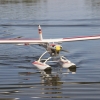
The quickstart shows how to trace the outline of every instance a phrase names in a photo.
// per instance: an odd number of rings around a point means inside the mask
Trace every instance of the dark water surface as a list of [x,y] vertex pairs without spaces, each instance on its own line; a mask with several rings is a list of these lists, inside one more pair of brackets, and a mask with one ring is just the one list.
[[[35,45],[33,46],[27,46],[5,45],[1,44],[0,47],[0,100],[18,100],[16,99],[25,100],[31,100],[35,99],[46,100],[56,99],[67,100],[100,100],[100,40],[91,40],[89,41],[67,42],[62,44],[63,48],[69,50],[69,53],[62,52],[62,54],[77,65],[77,68],[69,69],[64,69],[58,70],[61,68],[56,65],[52,67],[52,72],[48,78],[48,74],[44,74],[39,71],[36,67],[31,64],[35,60],[45,51],[44,48]],[[18,37],[25,38],[38,38],[38,25],[40,24],[42,28],[44,38],[55,38],[80,36],[89,35],[96,35],[100,34],[100,0],[0,0],[0,38],[14,38]]]

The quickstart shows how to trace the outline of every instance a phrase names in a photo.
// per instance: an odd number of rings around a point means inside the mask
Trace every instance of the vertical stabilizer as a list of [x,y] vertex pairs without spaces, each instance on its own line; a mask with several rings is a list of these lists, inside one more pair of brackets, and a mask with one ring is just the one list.
[[41,26],[39,24],[38,29],[38,31],[40,36],[40,40],[42,40],[43,39],[42,34]]

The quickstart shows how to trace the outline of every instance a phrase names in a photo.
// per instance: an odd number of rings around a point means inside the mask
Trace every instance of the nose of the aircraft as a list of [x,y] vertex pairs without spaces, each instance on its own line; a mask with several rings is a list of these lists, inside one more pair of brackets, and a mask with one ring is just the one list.
[[62,47],[60,45],[56,45],[55,47],[56,51],[61,51]]

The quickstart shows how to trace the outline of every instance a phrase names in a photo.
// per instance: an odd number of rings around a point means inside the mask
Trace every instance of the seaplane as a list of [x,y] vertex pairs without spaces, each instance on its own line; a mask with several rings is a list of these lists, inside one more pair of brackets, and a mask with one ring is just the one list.
[[[53,62],[58,63],[64,68],[68,68],[72,66],[77,66],[65,57],[61,55],[60,54],[61,51],[65,52],[69,52],[66,50],[64,50],[61,44],[63,42],[71,42],[76,41],[91,40],[100,39],[100,35],[88,36],[73,37],[71,38],[64,38],[48,39],[44,39],[42,35],[42,30],[40,24],[38,27],[39,38],[40,37],[39,39],[24,39],[20,38],[8,39],[0,39],[0,44],[16,44],[21,46],[22,45],[35,45],[33,44],[38,45],[44,47],[46,51],[38,58],[39,59],[31,63],[39,69],[41,70],[45,70],[52,69],[50,65],[46,62]],[[47,59],[43,59],[43,56],[47,53],[51,54],[50,55]]]

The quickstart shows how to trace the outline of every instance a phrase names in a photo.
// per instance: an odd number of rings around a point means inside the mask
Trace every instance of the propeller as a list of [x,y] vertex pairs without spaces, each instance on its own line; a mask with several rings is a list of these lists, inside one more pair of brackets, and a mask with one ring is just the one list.
[[55,48],[56,52],[57,51],[69,52],[69,51],[62,49],[62,46],[60,45],[56,45]]
[[66,52],[70,52],[61,48],[63,47],[60,45],[53,45],[55,46],[51,46],[49,47],[53,50],[55,50],[55,52],[60,52],[61,51]]
[[63,49],[60,51],[68,52],[69,54],[69,51]]

